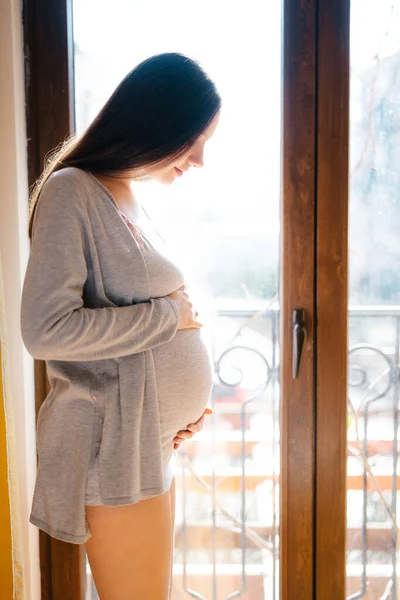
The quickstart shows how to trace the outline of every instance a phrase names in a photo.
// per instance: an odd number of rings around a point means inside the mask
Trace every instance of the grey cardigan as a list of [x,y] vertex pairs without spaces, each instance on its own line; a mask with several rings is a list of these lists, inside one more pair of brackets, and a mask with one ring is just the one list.
[[[80,169],[69,167],[52,174],[44,186],[35,213],[31,250],[22,292],[21,327],[24,344],[32,356],[46,361],[51,389],[38,413],[37,436],[38,470],[29,521],[58,539],[74,543],[84,543],[91,536],[85,516],[85,488],[88,468],[94,455],[98,427],[101,431],[100,463],[102,498],[105,505],[126,504],[137,501],[140,489],[155,494],[164,492],[155,374],[151,348],[171,341],[177,331],[180,319],[178,307],[170,297],[149,298],[149,284],[145,261],[137,243],[121,217],[114,197],[90,174]],[[105,400],[106,412],[101,418],[97,412],[97,400],[102,393]]]

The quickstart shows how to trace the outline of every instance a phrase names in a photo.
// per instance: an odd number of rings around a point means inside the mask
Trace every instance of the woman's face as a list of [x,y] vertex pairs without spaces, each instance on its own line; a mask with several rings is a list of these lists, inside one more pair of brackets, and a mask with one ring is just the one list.
[[219,111],[207,128],[190,149],[175,162],[165,167],[151,168],[147,169],[147,174],[150,178],[154,179],[163,184],[168,185],[181,176],[191,167],[202,167],[204,163],[203,158],[204,147],[206,142],[211,138],[219,121],[220,113]]

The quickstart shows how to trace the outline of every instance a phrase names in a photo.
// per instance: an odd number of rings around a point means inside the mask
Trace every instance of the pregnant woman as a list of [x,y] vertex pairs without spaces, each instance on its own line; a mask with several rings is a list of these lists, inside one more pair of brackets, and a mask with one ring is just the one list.
[[65,142],[50,158],[32,194],[29,227],[31,250],[22,293],[21,326],[24,343],[33,357],[46,361],[50,390],[38,413],[37,433],[38,470],[29,522],[62,541],[84,544],[100,600],[167,600],[171,594],[174,529],[174,457],[180,443],[202,427],[213,385],[212,362],[201,334],[201,325],[187,291],[184,272],[168,256],[166,245],[132,191],[131,183],[152,178],[167,186],[191,167],[203,167],[203,149],[217,125],[222,101],[213,82],[196,61],[179,53],[163,53],[144,60],[123,79],[86,132]]

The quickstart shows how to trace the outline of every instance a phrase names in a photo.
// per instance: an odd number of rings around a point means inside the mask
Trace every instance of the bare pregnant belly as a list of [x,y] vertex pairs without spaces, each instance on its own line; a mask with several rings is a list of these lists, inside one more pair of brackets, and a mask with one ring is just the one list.
[[169,446],[173,450],[173,439],[179,430],[186,429],[187,425],[196,421],[201,417],[210,397],[213,385],[213,371],[212,360],[202,336],[201,328],[178,330],[172,341],[152,349],[156,373],[159,404],[159,408],[162,444],[164,448]]

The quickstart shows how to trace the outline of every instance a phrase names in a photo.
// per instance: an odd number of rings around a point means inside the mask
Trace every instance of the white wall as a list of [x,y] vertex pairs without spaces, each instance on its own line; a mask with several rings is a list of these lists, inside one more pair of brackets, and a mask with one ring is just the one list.
[[19,475],[22,530],[21,544],[24,564],[24,600],[40,600],[39,550],[38,529],[28,522],[36,471],[35,418],[33,361],[23,347],[20,331],[20,298],[24,274],[29,251],[29,244],[26,228],[28,216],[28,196],[25,113],[23,50],[21,8],[19,0],[0,0],[0,226],[0,249],[5,289],[5,301],[11,375],[11,395],[14,405],[16,436],[18,442],[17,455]]

